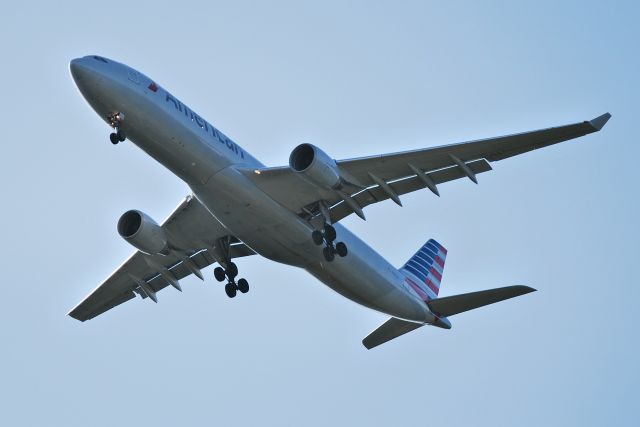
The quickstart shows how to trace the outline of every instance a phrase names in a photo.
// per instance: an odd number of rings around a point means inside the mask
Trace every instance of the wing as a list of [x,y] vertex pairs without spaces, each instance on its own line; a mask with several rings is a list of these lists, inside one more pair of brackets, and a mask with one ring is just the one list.
[[156,293],[170,284],[180,289],[178,281],[193,273],[202,279],[201,269],[215,262],[224,262],[223,257],[234,258],[255,254],[253,250],[230,236],[228,231],[208,212],[196,198],[189,196],[180,204],[162,225],[175,248],[168,256],[150,255],[137,251],[77,306],[68,313],[71,317],[83,321],[93,318],[118,305],[133,298],[138,294],[143,298],[149,297],[156,301]]
[[438,184],[466,177],[477,183],[476,175],[491,170],[489,163],[599,131],[612,116],[607,113],[592,120],[563,126],[505,136],[411,151],[337,161],[338,170],[358,185],[347,184],[339,191],[319,188],[307,182],[287,167],[268,168],[244,171],[260,188],[280,203],[301,216],[311,219],[321,214],[321,202],[328,207],[331,222],[335,223],[354,212],[364,218],[361,208],[390,198],[400,205],[399,196],[426,187],[439,196]]

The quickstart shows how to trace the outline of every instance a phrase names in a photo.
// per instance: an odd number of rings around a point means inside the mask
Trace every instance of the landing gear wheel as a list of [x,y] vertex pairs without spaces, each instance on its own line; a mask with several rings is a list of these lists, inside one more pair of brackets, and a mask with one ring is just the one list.
[[322,245],[324,238],[322,232],[318,230],[314,230],[312,233],[312,238],[313,242],[317,245]]
[[249,285],[247,281],[243,278],[242,278],[238,280],[237,285],[238,290],[243,293],[247,293],[249,290]]
[[223,282],[226,278],[225,272],[223,268],[221,267],[216,267],[214,270],[214,275],[215,279],[219,282]]
[[338,242],[336,245],[335,250],[337,254],[341,257],[345,257],[348,253],[347,246],[342,242]]
[[324,257],[327,262],[331,262],[334,260],[335,256],[334,252],[334,248],[329,246],[327,246],[323,248],[323,253]]
[[229,298],[233,298],[236,296],[237,292],[237,288],[235,284],[230,282],[225,285],[225,291],[227,295]]
[[116,135],[119,141],[122,142],[126,140],[126,134],[120,128],[118,131],[117,129]]
[[226,271],[227,276],[231,279],[234,279],[238,274],[238,269],[236,265],[232,262],[229,262]]
[[110,139],[111,143],[115,145],[119,143],[117,142],[120,142],[120,140],[117,134],[115,133],[111,133],[110,135]]
[[335,228],[331,225],[329,224],[325,224],[324,227],[324,235],[325,239],[329,242],[333,242],[336,238],[336,232]]

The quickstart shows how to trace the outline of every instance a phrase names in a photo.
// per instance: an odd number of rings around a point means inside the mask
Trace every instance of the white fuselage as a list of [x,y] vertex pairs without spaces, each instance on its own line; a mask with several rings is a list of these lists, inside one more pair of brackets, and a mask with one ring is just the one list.
[[350,253],[344,258],[337,257],[330,263],[324,260],[321,247],[315,245],[311,239],[312,225],[273,199],[257,187],[241,170],[264,167],[260,162],[146,76],[120,63],[90,56],[71,61],[72,74],[82,94],[95,111],[106,121],[108,116],[115,112],[123,112],[125,117],[121,126],[130,140],[188,184],[194,194],[216,219],[235,236],[262,256],[278,262],[301,267],[339,293],[355,302],[398,318],[419,322],[432,323],[436,319],[425,303],[409,288],[400,272],[375,251],[343,226],[335,224],[339,240],[345,242]]

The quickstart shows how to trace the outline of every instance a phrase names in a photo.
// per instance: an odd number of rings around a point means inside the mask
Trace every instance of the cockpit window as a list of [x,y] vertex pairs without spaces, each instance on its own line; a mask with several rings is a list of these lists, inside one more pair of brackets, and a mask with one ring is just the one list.
[[94,59],[105,63],[109,63],[108,62],[105,58],[98,56],[93,56]]

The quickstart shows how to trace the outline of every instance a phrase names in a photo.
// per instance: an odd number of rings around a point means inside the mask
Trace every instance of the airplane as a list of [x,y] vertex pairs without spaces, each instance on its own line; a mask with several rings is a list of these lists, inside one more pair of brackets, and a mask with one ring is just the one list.
[[415,150],[336,161],[315,145],[304,143],[292,149],[287,166],[266,167],[231,139],[146,75],[124,64],[95,54],[71,60],[70,71],[77,88],[91,107],[113,129],[108,138],[115,145],[128,139],[184,181],[192,191],[161,225],[140,210],[129,210],[118,219],[118,234],[137,249],[121,266],[67,314],[78,320],[87,321],[137,296],[157,303],[159,291],[169,286],[181,291],[180,279],[192,274],[204,281],[203,268],[216,263],[213,274],[230,298],[249,292],[249,282],[241,277],[234,259],[257,254],[277,262],[302,268],[330,288],[354,302],[391,317],[361,341],[369,349],[426,325],[451,329],[450,316],[535,291],[532,287],[518,285],[443,297],[438,297],[448,249],[431,238],[400,268],[395,267],[341,224],[341,220],[353,214],[365,220],[364,207],[389,199],[402,207],[400,195],[426,188],[439,197],[439,185],[453,180],[466,178],[477,184],[477,175],[492,170],[489,163],[600,131],[612,115],[607,113],[589,121],[510,135]]

